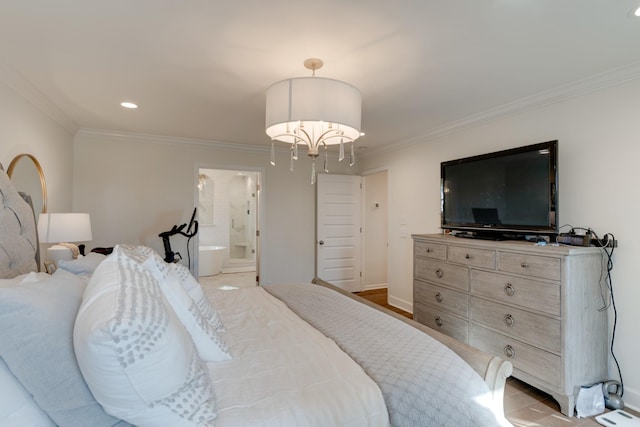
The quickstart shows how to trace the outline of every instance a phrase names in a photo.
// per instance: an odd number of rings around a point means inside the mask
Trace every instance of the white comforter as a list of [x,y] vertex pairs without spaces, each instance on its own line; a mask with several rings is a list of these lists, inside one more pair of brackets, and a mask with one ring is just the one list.
[[226,329],[225,338],[234,359],[228,361],[208,364],[214,386],[217,417],[214,424],[219,427],[234,426],[386,426],[389,422],[384,400],[378,387],[351,358],[338,348],[336,344],[296,315],[280,301],[267,294],[263,289],[257,287],[228,291],[204,289],[210,300],[219,313]]

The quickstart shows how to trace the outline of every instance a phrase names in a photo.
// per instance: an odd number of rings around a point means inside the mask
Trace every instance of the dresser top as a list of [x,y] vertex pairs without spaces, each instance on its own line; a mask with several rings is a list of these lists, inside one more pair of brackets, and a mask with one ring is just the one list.
[[459,237],[442,234],[412,234],[412,239],[420,241],[426,241],[451,245],[487,249],[510,251],[527,252],[543,255],[584,255],[598,253],[603,249],[595,247],[583,247],[553,244],[540,245],[535,243],[522,240],[489,240],[464,237]]

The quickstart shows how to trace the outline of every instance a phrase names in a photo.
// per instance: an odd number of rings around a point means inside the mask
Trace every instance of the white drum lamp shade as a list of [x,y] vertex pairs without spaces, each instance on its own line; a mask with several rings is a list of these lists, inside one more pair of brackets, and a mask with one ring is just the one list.
[[[294,142],[306,144],[310,150],[317,150],[318,146],[322,144],[330,145],[354,141],[360,136],[361,120],[361,95],[358,89],[347,83],[336,80],[318,77],[302,77],[284,80],[274,84],[267,90],[266,105],[266,133],[273,139],[293,144]],[[297,133],[296,129],[305,129],[307,136]]]

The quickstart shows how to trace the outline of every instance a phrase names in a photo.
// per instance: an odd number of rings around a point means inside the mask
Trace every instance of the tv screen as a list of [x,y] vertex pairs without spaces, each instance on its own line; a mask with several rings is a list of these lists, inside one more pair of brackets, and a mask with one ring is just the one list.
[[441,212],[443,229],[478,232],[528,234],[557,234],[557,140],[548,142],[492,153],[445,162],[441,163]]

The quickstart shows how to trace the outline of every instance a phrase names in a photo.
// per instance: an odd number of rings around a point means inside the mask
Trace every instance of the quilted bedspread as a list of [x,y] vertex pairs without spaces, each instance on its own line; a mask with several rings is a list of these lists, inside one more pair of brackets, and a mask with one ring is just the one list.
[[327,288],[310,284],[266,285],[265,290],[284,302],[289,308],[321,332],[335,341],[341,349],[357,362],[380,387],[388,409],[391,424],[395,426],[432,426],[471,427],[503,425],[504,419],[500,414],[492,413],[489,389],[480,376],[454,352],[430,336],[384,313],[360,303]]
[[385,403],[379,388],[363,369],[333,342],[294,313],[280,300],[269,295],[261,286],[228,291],[211,289],[205,290],[224,324],[225,331],[223,335],[233,357],[229,360],[207,364],[213,383],[217,416],[214,427],[335,427],[385,427],[390,424]]

